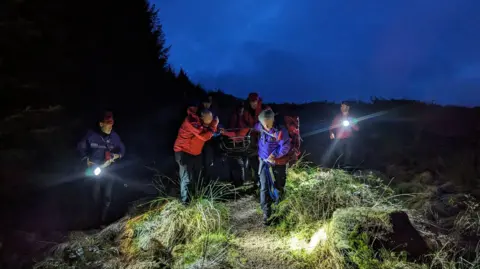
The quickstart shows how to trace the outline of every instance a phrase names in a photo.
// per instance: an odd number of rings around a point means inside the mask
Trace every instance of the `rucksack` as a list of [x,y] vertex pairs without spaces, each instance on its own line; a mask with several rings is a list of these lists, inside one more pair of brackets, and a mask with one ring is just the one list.
[[292,154],[292,157],[291,162],[295,163],[299,158],[301,154],[301,149],[300,151],[301,143],[301,138],[299,124],[299,117],[285,116],[285,124],[291,139],[291,141],[292,147],[289,154]]
[[286,158],[288,159],[288,164],[291,165],[295,164],[298,160],[301,154],[300,145],[301,147],[301,139],[299,125],[299,117],[297,116],[284,116],[283,119],[284,121],[280,126],[285,128],[288,132],[290,138],[291,148],[290,150],[285,157]]

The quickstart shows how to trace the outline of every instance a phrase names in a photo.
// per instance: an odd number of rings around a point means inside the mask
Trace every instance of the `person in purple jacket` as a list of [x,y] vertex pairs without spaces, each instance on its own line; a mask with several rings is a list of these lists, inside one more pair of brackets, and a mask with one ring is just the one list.
[[[112,112],[106,112],[103,117],[99,122],[99,126],[98,130],[89,130],[87,133],[78,144],[77,148],[87,168],[95,165],[107,167],[111,165],[115,161],[122,158],[125,154],[125,147],[118,134],[113,129],[114,120]],[[113,178],[109,177],[107,173],[102,173],[100,178],[94,181],[93,194],[93,198],[96,205],[103,204],[101,216],[101,220],[104,224],[111,203],[113,184],[114,183]]]
[[263,213],[263,217],[264,225],[270,225],[269,219],[271,215],[271,204],[273,200],[277,205],[284,192],[286,182],[287,170],[286,163],[279,161],[290,151],[291,145],[289,135],[287,129],[276,126],[274,121],[275,113],[270,109],[265,109],[258,116],[259,121],[253,128],[260,133],[258,145],[258,152],[260,164],[259,166],[260,188],[260,203]]

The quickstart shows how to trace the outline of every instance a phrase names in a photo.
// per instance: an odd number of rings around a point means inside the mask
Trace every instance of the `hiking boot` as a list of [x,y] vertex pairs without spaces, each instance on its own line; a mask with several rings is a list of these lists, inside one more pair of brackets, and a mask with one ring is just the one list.
[[265,226],[269,226],[271,223],[270,216],[269,216],[266,214],[264,214],[263,217],[263,225]]

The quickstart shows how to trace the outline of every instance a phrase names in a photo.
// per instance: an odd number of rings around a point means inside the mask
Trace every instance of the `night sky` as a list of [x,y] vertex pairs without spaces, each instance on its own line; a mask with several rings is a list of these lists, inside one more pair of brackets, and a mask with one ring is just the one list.
[[251,91],[257,91],[269,102],[302,102],[326,100],[337,101],[348,99],[369,100],[371,96],[414,99],[445,104],[468,105],[480,105],[480,0],[303,0],[299,1],[283,0],[162,0],[152,0],[159,10],[168,45],[172,45],[169,62],[177,69],[183,67],[194,82],[199,82],[208,89],[218,88],[240,97]]

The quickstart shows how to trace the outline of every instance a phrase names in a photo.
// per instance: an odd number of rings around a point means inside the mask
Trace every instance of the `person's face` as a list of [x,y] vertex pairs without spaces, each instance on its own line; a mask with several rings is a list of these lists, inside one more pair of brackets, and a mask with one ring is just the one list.
[[256,109],[257,105],[258,105],[258,101],[256,100],[254,101],[250,101],[250,105],[252,109]]
[[101,131],[105,133],[106,134],[110,134],[112,132],[113,124],[114,123],[110,123],[100,122],[99,124]]
[[211,102],[203,102],[203,107],[207,109],[209,109],[211,106]]
[[349,108],[351,107],[347,106],[349,105],[343,104],[341,106],[341,112],[345,114],[349,112]]
[[207,112],[209,113],[204,113],[201,118],[202,121],[204,125],[210,125],[213,120],[213,116],[211,112]]
[[273,127],[274,119],[264,119],[262,122],[262,126],[268,131],[270,131]]

